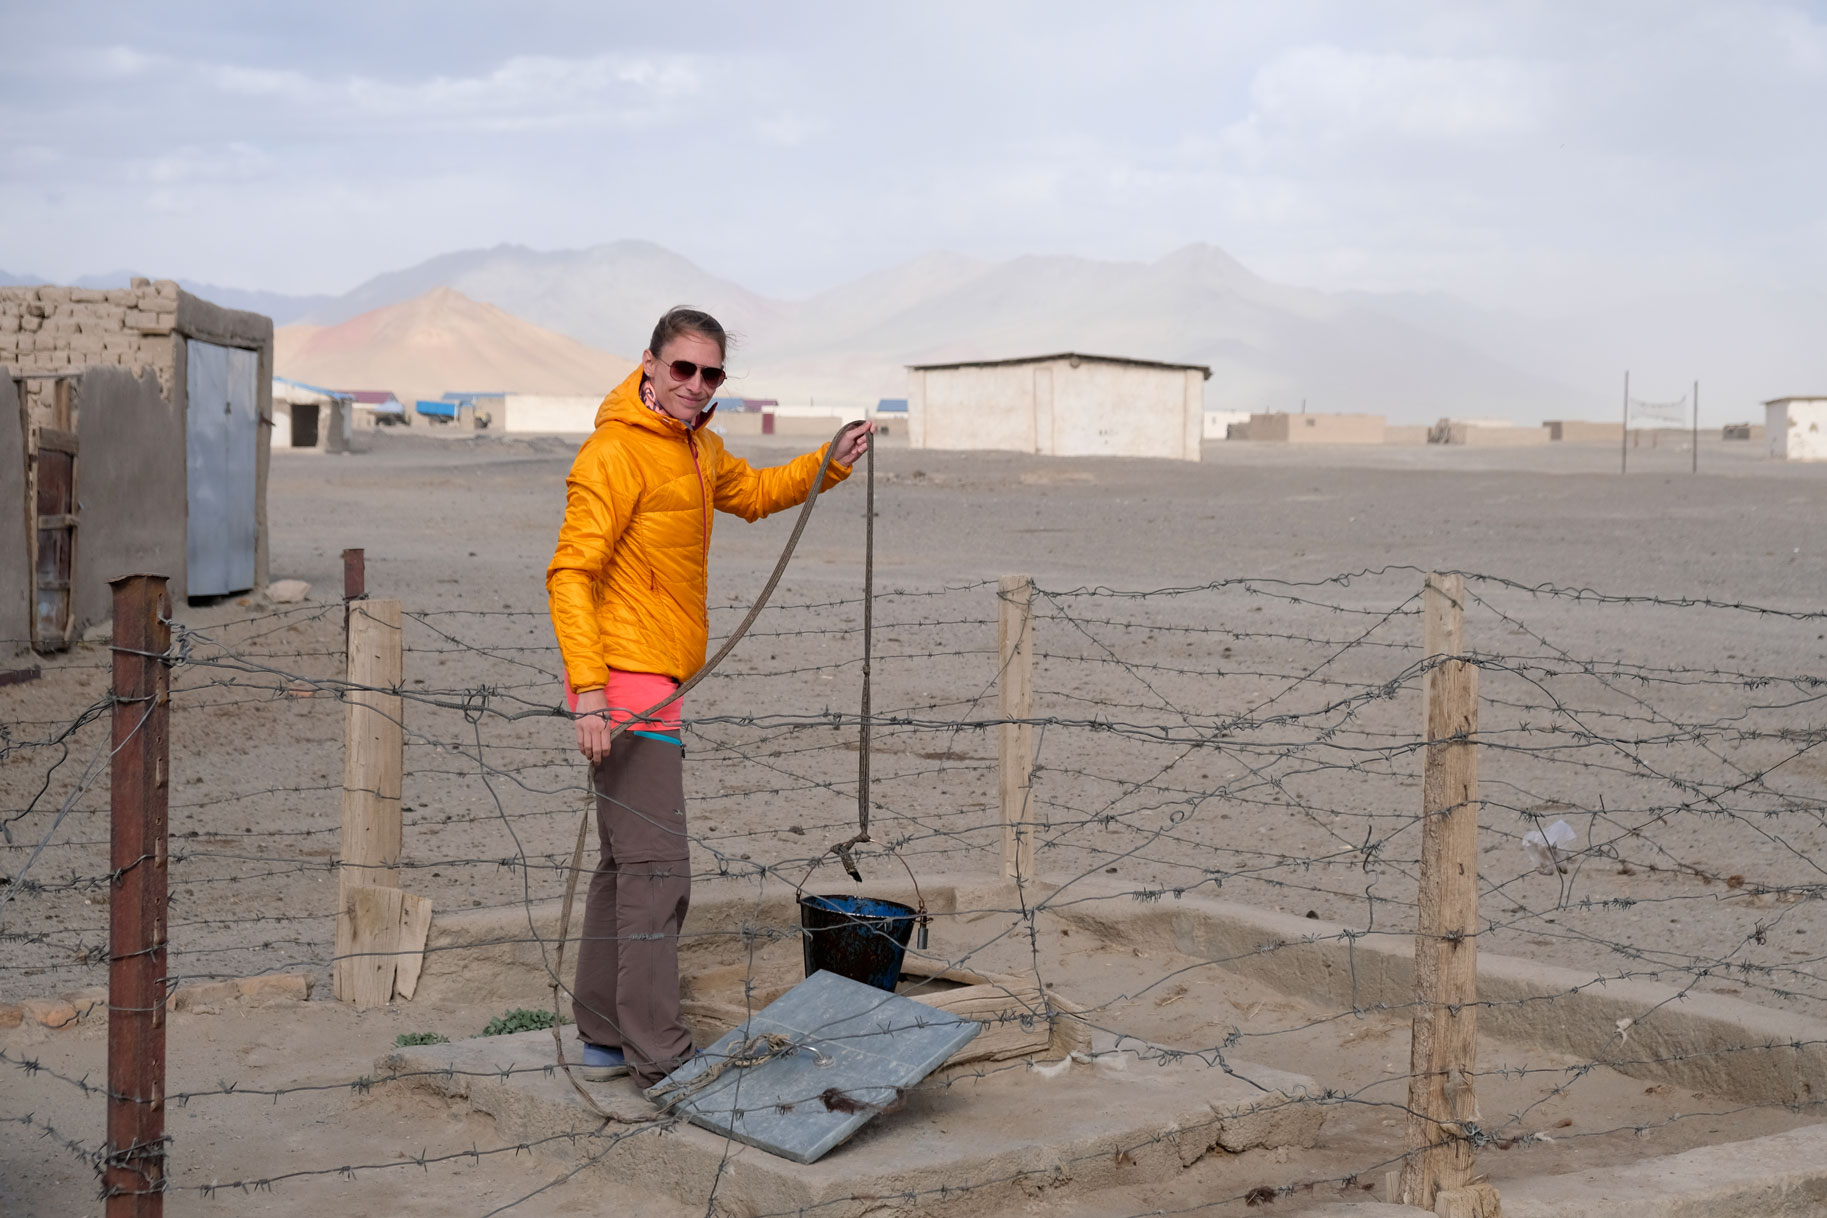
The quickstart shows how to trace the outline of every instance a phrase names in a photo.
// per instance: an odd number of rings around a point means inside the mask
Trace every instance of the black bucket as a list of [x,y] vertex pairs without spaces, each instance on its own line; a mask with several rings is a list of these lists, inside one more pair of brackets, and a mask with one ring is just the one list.
[[798,899],[804,936],[802,942],[806,977],[822,969],[893,993],[903,967],[905,950],[914,927],[916,909],[888,900],[849,895],[801,895]]

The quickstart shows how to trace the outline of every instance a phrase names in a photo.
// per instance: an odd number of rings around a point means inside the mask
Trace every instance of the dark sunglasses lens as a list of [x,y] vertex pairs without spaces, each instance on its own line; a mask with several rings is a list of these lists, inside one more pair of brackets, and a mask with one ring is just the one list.
[[701,373],[707,387],[714,389],[722,383],[726,376],[725,371],[721,368],[696,365],[690,361],[678,360],[670,363],[669,368],[674,378],[682,383],[688,381],[696,374]]

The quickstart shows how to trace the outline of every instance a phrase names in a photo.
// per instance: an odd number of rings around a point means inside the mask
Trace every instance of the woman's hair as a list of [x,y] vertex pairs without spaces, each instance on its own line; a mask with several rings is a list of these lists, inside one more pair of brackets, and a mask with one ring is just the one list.
[[683,306],[677,306],[668,310],[659,320],[652,333],[648,350],[658,357],[665,343],[683,334],[697,334],[713,341],[718,345],[721,357],[727,358],[728,336],[723,326],[709,313]]

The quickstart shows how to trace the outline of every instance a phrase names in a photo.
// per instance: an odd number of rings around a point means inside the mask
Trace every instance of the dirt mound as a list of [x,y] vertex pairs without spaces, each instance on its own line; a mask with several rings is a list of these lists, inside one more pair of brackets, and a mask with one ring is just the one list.
[[436,397],[447,391],[501,390],[553,394],[604,394],[631,371],[634,362],[580,343],[443,287],[410,300],[376,309],[332,326],[295,325],[276,330],[275,366],[278,375],[333,389],[389,389],[404,401]]

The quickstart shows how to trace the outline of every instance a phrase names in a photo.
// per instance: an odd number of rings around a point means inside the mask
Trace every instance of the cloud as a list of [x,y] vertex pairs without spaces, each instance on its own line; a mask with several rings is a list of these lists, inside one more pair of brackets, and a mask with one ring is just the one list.
[[132,47],[115,45],[104,48],[97,54],[84,59],[88,74],[94,77],[105,79],[128,79],[142,76],[160,63],[159,57],[147,54]]
[[85,75],[102,81],[137,82],[131,99],[101,91],[87,102],[92,108],[142,110],[139,103],[148,84],[169,101],[168,119],[182,124],[186,116],[208,114],[211,127],[229,133],[227,138],[250,141],[282,137],[286,131],[314,130],[337,139],[394,131],[447,130],[506,132],[649,124],[664,120],[701,91],[706,72],[698,57],[678,55],[509,55],[476,72],[418,75],[347,71],[331,63],[309,68],[179,56],[116,44],[93,54],[66,57]]
[[276,168],[275,159],[259,148],[245,143],[233,143],[223,146],[179,145],[156,157],[135,165],[133,176],[137,181],[163,188],[209,184],[259,181],[268,178]]
[[770,145],[787,148],[798,147],[827,129],[827,124],[820,120],[795,113],[785,112],[754,119],[753,128],[758,138]]
[[398,81],[368,77],[349,80],[337,90],[354,110],[367,117],[443,125],[472,122],[491,130],[564,127],[582,124],[650,121],[669,105],[697,93],[702,74],[688,58],[630,58],[614,54],[587,57],[513,56],[486,73],[466,76],[436,76],[420,81]]
[[171,70],[195,73],[215,90],[232,98],[273,98],[296,102],[306,101],[323,86],[305,72],[294,69],[246,67],[231,64],[175,63]]
[[1251,114],[1233,129],[1242,145],[1282,141],[1329,147],[1364,138],[1432,141],[1451,143],[1522,135],[1538,128],[1552,110],[1553,74],[1536,65],[1500,58],[1455,58],[1383,52],[1354,52],[1333,45],[1297,47],[1264,66],[1250,83]]
[[[1219,245],[1268,277],[1321,287],[1453,291],[1481,302],[1577,318],[1598,340],[1670,351],[1670,364],[1781,312],[1783,336],[1827,327],[1816,284],[1826,275],[1827,31],[1819,5],[1787,0],[1624,0],[1596,7],[1446,0],[1297,0],[1251,7],[1186,1],[1122,7],[1063,0],[942,0],[916,7],[699,0],[686,36],[676,11],[653,5],[503,8],[450,1],[433,21],[371,0],[170,10],[99,0],[93,5],[14,5],[8,32],[38,53],[14,59],[0,85],[0,265],[71,275],[121,264],[276,290],[342,290],[371,274],[452,249],[511,241],[550,249],[647,236],[765,293],[800,294],[935,248],[994,258],[1032,252],[1147,259],[1198,240]],[[1733,348],[1761,360],[1788,340]]]

